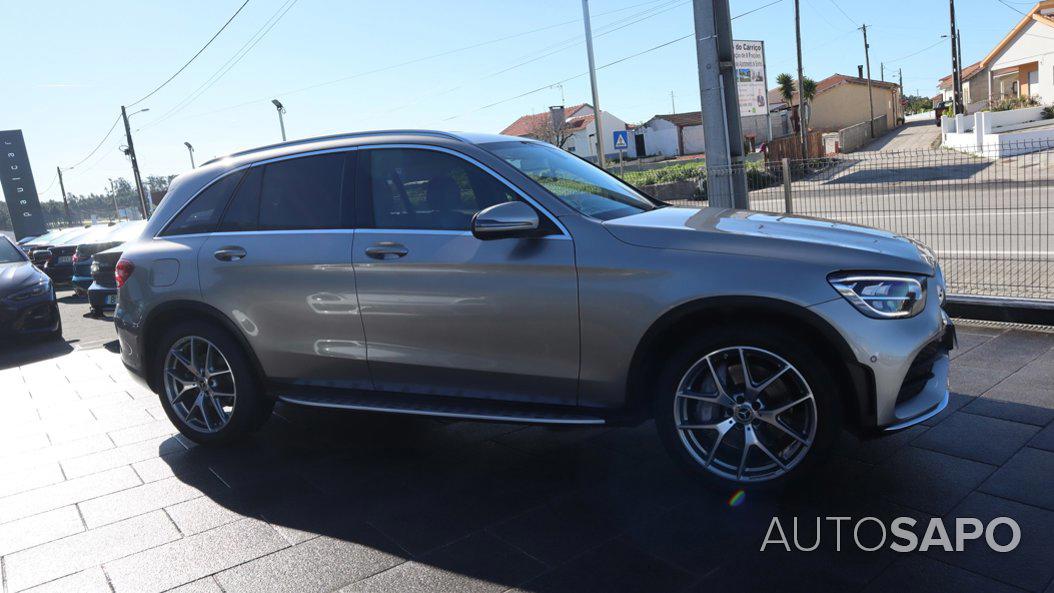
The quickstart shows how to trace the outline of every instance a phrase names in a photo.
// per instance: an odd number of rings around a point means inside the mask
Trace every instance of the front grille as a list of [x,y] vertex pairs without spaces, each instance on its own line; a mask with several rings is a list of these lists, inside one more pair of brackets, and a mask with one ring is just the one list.
[[54,310],[51,303],[42,303],[33,306],[21,312],[14,324],[14,329],[19,332],[45,329],[52,326],[55,320],[53,316]]
[[896,401],[897,405],[907,402],[916,396],[922,391],[929,380],[933,378],[933,366],[944,350],[941,339],[937,339],[923,347],[912,363],[904,379]]

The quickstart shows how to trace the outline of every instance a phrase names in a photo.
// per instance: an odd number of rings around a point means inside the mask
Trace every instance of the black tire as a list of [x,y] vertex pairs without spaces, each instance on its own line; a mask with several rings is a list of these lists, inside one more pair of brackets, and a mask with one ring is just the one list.
[[[677,350],[661,370],[655,386],[654,415],[659,436],[668,453],[681,468],[697,476],[711,487],[726,491],[738,489],[764,490],[782,487],[808,474],[825,461],[841,430],[843,418],[842,406],[833,372],[828,362],[806,341],[775,325],[763,326],[751,325],[718,329],[690,340]],[[696,363],[711,353],[738,346],[760,349],[779,356],[796,369],[811,391],[815,402],[815,431],[810,448],[781,476],[756,481],[738,480],[733,476],[724,476],[705,467],[690,451],[676,426],[675,407],[676,393],[681,380]],[[773,427],[765,425],[761,430],[771,436]],[[728,433],[745,430],[742,425]],[[734,446],[734,441],[722,446]],[[776,430],[777,438],[784,437]]]
[[[247,354],[237,340],[224,329],[212,323],[201,321],[192,321],[175,325],[166,330],[159,341],[151,364],[157,383],[158,394],[163,408],[173,425],[185,436],[196,443],[204,445],[226,445],[243,438],[262,427],[272,413],[274,401],[267,396]],[[228,363],[236,386],[236,399],[227,424],[215,432],[202,431],[182,420],[167,397],[164,378],[166,359],[171,348],[180,340],[188,336],[202,337],[220,350]]]

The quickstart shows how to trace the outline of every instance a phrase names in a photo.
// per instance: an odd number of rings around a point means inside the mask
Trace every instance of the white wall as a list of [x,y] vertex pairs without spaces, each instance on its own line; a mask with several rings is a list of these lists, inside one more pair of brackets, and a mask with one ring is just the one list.
[[693,154],[705,152],[704,135],[704,129],[701,124],[696,126],[690,126],[682,128],[684,151],[685,154]]
[[665,120],[657,119],[642,127],[645,138],[645,144],[646,154],[649,156],[661,155],[666,156],[674,156],[679,154],[679,150],[676,126]]
[[[574,133],[564,148],[577,155],[584,157],[596,157],[596,145],[594,137],[595,131],[595,122],[590,122],[581,130]],[[603,147],[606,156],[617,158],[619,151],[614,146],[613,132],[626,130],[626,122],[603,110],[601,119],[603,131]],[[633,131],[628,133],[628,145],[625,151],[626,156],[630,158],[637,157]],[[577,112],[575,116],[593,113],[592,109],[587,106]]]
[[993,71],[1009,67],[1017,66],[1034,62],[1038,62],[1038,84],[1034,89],[1030,87],[1030,94],[1038,97],[1041,102],[1046,103],[1054,102],[1054,87],[1051,82],[1054,77],[1054,39],[1054,28],[1032,20],[1011,42],[1001,55],[996,58],[990,66]]

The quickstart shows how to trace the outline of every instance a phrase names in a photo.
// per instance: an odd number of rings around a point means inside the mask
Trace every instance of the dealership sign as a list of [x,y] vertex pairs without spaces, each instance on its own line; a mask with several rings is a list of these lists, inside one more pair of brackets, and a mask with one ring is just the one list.
[[767,92],[767,83],[763,41],[748,41],[734,40],[734,60],[736,72],[737,89],[739,100],[740,116],[768,115]]
[[16,238],[20,239],[27,236],[39,236],[45,232],[44,220],[29,162],[24,140],[21,130],[0,130],[0,182],[9,211]]

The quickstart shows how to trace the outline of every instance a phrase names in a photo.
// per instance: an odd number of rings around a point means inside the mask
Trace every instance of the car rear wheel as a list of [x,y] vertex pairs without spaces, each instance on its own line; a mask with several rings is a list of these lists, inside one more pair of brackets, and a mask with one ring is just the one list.
[[154,362],[160,388],[160,399],[166,414],[180,432],[195,442],[202,444],[226,444],[255,430],[265,422],[273,408],[273,402],[265,396],[243,349],[228,333],[209,324],[196,322],[174,327],[166,333],[156,354]]
[[716,485],[753,488],[781,483],[810,469],[825,456],[841,427],[841,410],[828,364],[806,343],[776,328],[750,328],[720,332],[685,345],[670,361],[661,376],[655,412],[657,426],[667,451],[685,468]]

